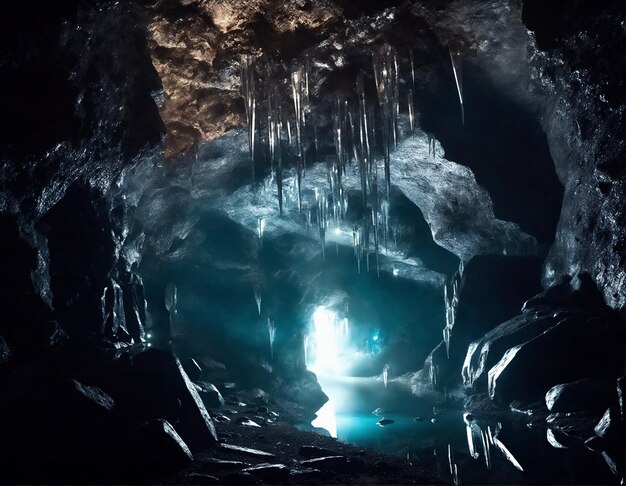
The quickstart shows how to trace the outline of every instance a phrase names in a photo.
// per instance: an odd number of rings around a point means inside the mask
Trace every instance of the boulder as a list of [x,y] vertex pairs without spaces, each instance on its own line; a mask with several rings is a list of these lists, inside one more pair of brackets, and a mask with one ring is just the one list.
[[618,377],[624,367],[624,334],[621,323],[607,315],[601,316],[576,315],[562,319],[540,334],[526,341],[519,342],[505,352],[500,360],[488,371],[488,388],[491,399],[501,403],[509,403],[514,400],[535,401],[544,397],[548,390],[556,384],[571,381],[585,377],[591,378]]
[[195,386],[188,377],[179,361],[174,355],[155,349],[151,349],[137,355],[134,359],[134,370],[142,389],[137,398],[141,401],[135,406],[150,409],[152,415],[160,418],[171,411],[170,407],[172,403],[179,403],[179,408],[174,425],[179,434],[188,445],[192,451],[199,451],[217,443],[217,436],[213,422],[206,409]]
[[615,379],[585,379],[574,382],[556,385],[549,390],[545,396],[545,400],[548,410],[554,413],[561,412],[586,411],[592,413],[601,413],[610,405],[617,402],[617,389]]
[[461,371],[469,344],[496,326],[519,313],[522,306],[528,296],[536,293],[540,288],[540,271],[541,263],[537,258],[513,256],[492,255],[490,256],[476,256],[465,265],[462,275],[455,274],[454,278],[458,279],[458,305],[449,343],[449,357],[443,342],[433,349],[425,363],[425,368],[437,370],[432,385],[435,390],[451,389],[460,384]]
[[204,382],[199,382],[199,388],[198,392],[202,400],[206,407],[211,408],[219,408],[224,406],[225,402],[224,398],[216,387],[212,383]]

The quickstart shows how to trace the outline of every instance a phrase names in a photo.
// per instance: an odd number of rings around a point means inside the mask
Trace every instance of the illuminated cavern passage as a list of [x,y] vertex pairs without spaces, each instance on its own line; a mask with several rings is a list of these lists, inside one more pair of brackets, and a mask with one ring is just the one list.
[[624,7],[622,2],[510,0],[396,1],[292,0],[126,0],[118,2],[65,0],[58,2],[15,2],[2,15],[0,187],[0,224],[5,260],[0,296],[0,483],[330,484],[621,484],[624,477],[625,268]]

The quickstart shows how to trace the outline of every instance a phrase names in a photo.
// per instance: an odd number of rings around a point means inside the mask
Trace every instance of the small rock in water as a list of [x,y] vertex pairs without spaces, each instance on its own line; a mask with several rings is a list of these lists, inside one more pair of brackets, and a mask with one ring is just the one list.
[[415,417],[414,420],[413,418],[414,422],[419,422],[423,421],[423,418],[419,416]]
[[432,418],[431,421],[431,423],[435,424],[436,423],[439,421],[435,418]]
[[395,421],[391,419],[387,419],[383,418],[384,419],[379,420],[376,424],[382,427],[386,426],[387,425],[395,423],[393,422]]
[[470,421],[471,422],[475,420],[474,416],[470,413],[464,413],[463,416],[464,422],[468,425],[470,425]]
[[261,427],[260,425],[247,417],[244,416],[240,416],[236,421],[237,424],[245,426],[254,427]]
[[371,412],[373,415],[380,416],[384,415],[386,412],[387,411],[383,408],[380,407]]

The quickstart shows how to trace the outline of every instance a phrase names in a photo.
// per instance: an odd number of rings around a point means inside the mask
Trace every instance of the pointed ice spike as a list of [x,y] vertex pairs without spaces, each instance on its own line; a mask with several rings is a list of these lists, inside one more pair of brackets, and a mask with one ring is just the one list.
[[464,125],[464,101],[463,97],[462,74],[462,68],[461,63],[460,54],[457,50],[453,50],[452,47],[449,47],[450,56],[456,85],[460,103],[461,111],[462,125]]
[[415,87],[415,70],[414,59],[413,48],[409,50],[411,77],[412,84],[413,90]]
[[273,351],[275,338],[276,328],[275,324],[269,317],[267,321],[268,336],[269,338],[270,352],[272,360],[273,360]]
[[387,388],[388,382],[389,365],[387,364],[385,364],[383,370],[382,375],[385,388]]
[[244,99],[248,129],[248,137],[252,178],[254,183],[255,175],[254,159],[255,157],[255,140],[256,118],[255,68],[254,57],[248,54],[241,55],[241,93]]
[[261,289],[257,286],[255,285],[253,289],[254,291],[254,296],[259,316],[261,315],[261,302],[262,298],[261,293]]
[[413,94],[413,90],[409,90],[408,97],[408,104],[407,102],[409,121],[410,131],[412,132],[414,129],[415,116],[414,113]]

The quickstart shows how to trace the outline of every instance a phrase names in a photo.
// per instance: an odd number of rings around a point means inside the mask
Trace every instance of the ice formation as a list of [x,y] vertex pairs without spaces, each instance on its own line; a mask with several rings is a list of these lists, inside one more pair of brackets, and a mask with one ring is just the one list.
[[464,99],[463,95],[462,74],[462,69],[461,58],[460,54],[457,50],[450,47],[449,49],[451,61],[455,82],[460,103],[461,111],[461,118],[463,126],[465,117],[464,112]]
[[255,66],[254,57],[248,54],[244,54],[241,58],[241,93],[244,99],[248,131],[248,137],[250,157],[250,162],[252,179],[253,183],[255,179],[255,166],[254,162],[255,156],[255,143],[256,121],[256,102],[255,79]]
[[269,337],[270,354],[272,359],[273,359],[274,351],[274,343],[275,339],[276,327],[274,321],[270,318],[268,318],[267,321],[268,339]]

